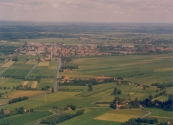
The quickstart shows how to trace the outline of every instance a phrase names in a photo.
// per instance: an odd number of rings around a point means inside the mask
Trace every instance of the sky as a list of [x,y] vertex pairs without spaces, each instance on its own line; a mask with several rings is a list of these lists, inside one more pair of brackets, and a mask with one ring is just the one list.
[[173,23],[173,0],[0,0],[0,20],[19,21],[42,21],[65,22],[124,22],[128,22],[151,23]]

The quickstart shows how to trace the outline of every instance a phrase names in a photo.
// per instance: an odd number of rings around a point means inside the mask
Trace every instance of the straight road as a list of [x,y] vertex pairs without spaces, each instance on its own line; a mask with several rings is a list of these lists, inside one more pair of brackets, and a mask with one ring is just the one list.
[[60,78],[60,74],[59,71],[62,65],[61,58],[59,58],[58,62],[57,66],[58,64],[57,68],[57,72],[54,86],[54,91],[55,93],[58,89],[59,84],[58,83],[58,79]]

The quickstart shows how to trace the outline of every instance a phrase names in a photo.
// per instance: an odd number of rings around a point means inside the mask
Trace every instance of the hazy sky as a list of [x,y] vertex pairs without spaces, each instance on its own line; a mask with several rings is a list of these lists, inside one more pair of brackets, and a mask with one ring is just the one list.
[[34,21],[50,21],[81,22],[142,22],[173,23],[173,0],[0,0],[0,20],[11,20]]

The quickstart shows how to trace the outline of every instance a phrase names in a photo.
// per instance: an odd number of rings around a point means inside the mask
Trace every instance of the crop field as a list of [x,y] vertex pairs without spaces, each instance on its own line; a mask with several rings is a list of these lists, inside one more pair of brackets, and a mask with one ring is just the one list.
[[0,86],[5,87],[10,87],[11,90],[13,87],[21,84],[23,80],[19,79],[5,78],[1,79],[0,80]]
[[26,61],[22,60],[20,61],[18,61],[14,64],[8,69],[0,75],[3,76],[20,76],[21,78],[21,76],[25,77],[27,75],[34,65],[35,64],[26,64]]
[[31,88],[36,88],[38,83],[37,81],[33,81],[33,84],[32,82]]
[[140,109],[121,109],[119,110],[113,110],[106,113],[95,118],[95,119],[100,120],[112,121],[121,122],[127,121],[132,118],[138,118],[146,114],[147,114],[147,112]]
[[47,86],[53,87],[55,80],[55,78],[44,78],[40,79],[40,81],[37,86],[37,88],[39,88]]
[[11,98],[16,98],[26,96],[31,97],[38,96],[46,93],[43,91],[32,91],[26,90],[24,91],[13,91],[8,93],[8,97]]
[[26,86],[28,83],[28,81],[25,81],[21,84],[24,86]]
[[0,74],[7,68],[4,67],[0,67]]
[[93,87],[93,90],[95,91],[88,91],[84,93],[83,93],[79,96],[84,96],[85,97],[93,95],[99,93],[99,96],[98,97],[106,96],[111,94],[113,92],[113,88],[117,85],[114,83],[106,83],[108,84],[97,85]]
[[9,61],[7,62],[0,67],[8,67],[14,64],[14,61]]
[[49,66],[49,61],[44,61],[46,62],[41,62],[36,66]]
[[37,64],[37,62],[33,61],[28,61],[24,64]]
[[3,123],[5,124],[10,123],[10,125],[21,125],[28,124],[33,121],[38,119],[43,118],[47,116],[52,114],[51,112],[47,111],[41,111],[37,112],[24,114],[16,115],[9,117],[4,118],[0,120],[0,124],[4,124]]
[[118,125],[122,124],[119,122],[107,121],[94,119],[95,117],[99,117],[98,116],[103,114],[111,110],[110,108],[87,108],[86,110],[85,108],[85,113],[82,115],[66,121],[59,124],[62,125],[71,125],[69,124],[74,125],[76,124],[79,125],[77,124],[82,125],[88,125],[92,123],[92,125]]
[[57,65],[57,61],[55,60],[51,60],[53,61],[48,62],[50,61],[41,62],[30,72],[29,77],[34,76],[42,76],[51,77],[55,77],[56,75]]
[[[70,99],[81,92],[61,92],[46,94],[48,92],[42,91],[16,91],[16,94],[14,95],[12,92],[11,96],[13,96],[20,97],[22,93],[27,95],[30,96],[34,96],[34,94],[37,95],[41,95],[35,98],[31,98],[31,99],[20,102],[19,102],[12,104],[3,106],[0,108],[7,108],[8,106],[8,109],[14,110],[15,108],[23,106],[28,109],[34,108],[35,109],[46,109],[44,108],[48,109],[52,108],[52,107],[57,105],[59,108],[59,103],[57,103],[63,100],[69,100],[69,102],[72,100]],[[62,105],[63,109],[65,105],[68,105],[68,103],[66,103]]]

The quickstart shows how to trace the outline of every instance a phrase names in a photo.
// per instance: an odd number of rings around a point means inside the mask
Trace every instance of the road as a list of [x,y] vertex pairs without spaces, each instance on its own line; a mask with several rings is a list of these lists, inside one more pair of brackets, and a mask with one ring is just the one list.
[[57,73],[54,86],[54,91],[55,93],[58,89],[59,84],[58,83],[58,79],[60,78],[60,74],[59,71],[61,67],[62,64],[61,59],[62,58],[59,58],[58,62],[57,66],[58,65],[57,69]]
[[141,117],[141,119],[146,117],[147,116],[151,114],[151,112],[149,110],[148,113]]

